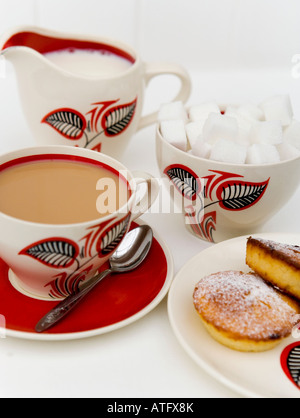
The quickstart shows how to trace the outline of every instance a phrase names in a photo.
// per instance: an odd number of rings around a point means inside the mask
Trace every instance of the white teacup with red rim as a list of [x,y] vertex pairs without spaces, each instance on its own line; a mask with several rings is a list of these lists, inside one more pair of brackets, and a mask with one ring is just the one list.
[[[141,216],[152,204],[159,192],[159,183],[147,173],[139,172],[137,178],[120,163],[108,156],[87,149],[61,146],[47,146],[22,149],[0,156],[0,198],[2,203],[0,213],[0,256],[10,268],[9,275],[10,282],[18,291],[32,298],[44,300],[60,300],[72,293],[85,281],[89,280],[110,257],[119,245],[130,228],[131,222]],[[140,194],[140,185],[147,185],[145,192]]]
[[120,41],[100,37],[71,34],[29,26],[14,28],[0,38],[0,54],[13,64],[16,72],[24,112],[38,145],[72,145],[103,152],[120,160],[133,134],[138,130],[155,122],[157,113],[142,116],[145,88],[154,77],[166,74],[174,75],[181,81],[181,87],[178,95],[174,100],[187,101],[191,91],[191,83],[189,75],[180,65],[165,63],[144,63],[134,49]]

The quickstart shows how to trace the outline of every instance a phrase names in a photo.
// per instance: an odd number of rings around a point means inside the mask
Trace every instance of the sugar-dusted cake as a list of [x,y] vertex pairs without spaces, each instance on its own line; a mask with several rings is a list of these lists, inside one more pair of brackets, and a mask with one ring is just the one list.
[[232,349],[247,352],[260,352],[272,349],[291,334],[293,328],[297,321],[300,310],[299,305],[295,300],[284,294],[265,282],[260,276],[254,273],[245,273],[237,271],[227,271],[210,275],[201,279],[195,288],[193,297],[194,306],[204,325],[212,337],[220,343]]
[[288,245],[268,240],[249,237],[247,244],[247,250],[246,261],[247,265],[264,279],[267,281],[290,295],[300,299],[300,246]]

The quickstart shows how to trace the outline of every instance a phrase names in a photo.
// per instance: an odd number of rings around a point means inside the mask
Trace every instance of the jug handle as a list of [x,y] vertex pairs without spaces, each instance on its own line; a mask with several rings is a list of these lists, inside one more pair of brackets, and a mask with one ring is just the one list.
[[[180,101],[186,103],[190,96],[192,86],[190,77],[188,73],[184,68],[180,66],[175,64],[161,63],[145,63],[145,81],[147,86],[152,79],[161,75],[173,75],[179,78],[181,82],[181,86],[180,90],[178,94],[172,102]],[[158,115],[158,111],[145,116],[141,118],[138,129],[142,129],[156,122]]]

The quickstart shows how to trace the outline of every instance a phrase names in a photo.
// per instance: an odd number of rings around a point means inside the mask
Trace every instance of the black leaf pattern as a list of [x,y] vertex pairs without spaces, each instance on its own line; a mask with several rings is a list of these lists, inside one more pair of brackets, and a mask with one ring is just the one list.
[[79,250],[76,244],[66,240],[62,239],[50,239],[50,240],[39,242],[28,247],[19,253],[23,255],[27,255],[48,266],[56,268],[64,268],[68,267],[73,264],[78,255]]
[[291,350],[287,360],[287,365],[289,369],[292,378],[296,385],[300,388],[300,346],[298,346]]
[[116,136],[122,133],[130,124],[134,116],[137,104],[137,99],[132,103],[121,106],[115,107],[111,109],[104,115],[102,124],[106,135],[111,136]]
[[166,169],[165,173],[171,180],[180,193],[185,197],[190,200],[195,200],[199,191],[199,182],[195,175],[191,173],[184,168],[180,167],[173,167]]
[[129,215],[127,218],[112,227],[107,231],[105,233],[101,241],[101,246],[100,251],[103,256],[108,256],[106,255],[110,254],[116,250],[117,246],[118,246],[125,235],[126,234],[130,219]]
[[62,135],[68,139],[72,140],[76,140],[80,139],[83,135],[86,128],[86,121],[85,117],[78,112],[74,110],[70,109],[60,109],[56,111],[49,114],[44,118],[42,122],[47,123]]
[[255,183],[251,183],[232,181],[221,185],[217,192],[217,196],[220,201],[220,206],[224,209],[232,211],[237,211],[246,209],[258,202],[266,191],[268,185],[268,181],[264,183],[259,184]]

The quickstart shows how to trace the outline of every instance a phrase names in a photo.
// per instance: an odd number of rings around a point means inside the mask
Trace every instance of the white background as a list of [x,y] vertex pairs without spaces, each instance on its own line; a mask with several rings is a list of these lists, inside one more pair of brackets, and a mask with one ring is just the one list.
[[39,25],[54,29],[120,38],[129,43],[141,53],[145,60],[169,60],[184,63],[187,68],[196,70],[211,69],[224,69],[274,67],[289,67],[292,55],[299,52],[299,16],[300,6],[298,0],[142,0],[1,0],[0,27],[2,32],[13,25],[24,24]]
[[[270,95],[287,93],[291,95],[296,117],[300,117],[300,79],[292,77],[293,57],[300,52],[300,2],[295,0],[64,0],[0,0],[0,32],[17,25],[32,24],[58,30],[111,37],[121,39],[135,47],[145,61],[166,61],[181,64],[190,72],[193,88],[190,105],[212,99],[221,102],[259,102]],[[89,340],[69,343],[38,343],[6,339],[0,340],[0,397],[160,397],[234,397],[239,396],[204,373],[186,354],[179,345],[169,327],[166,299],[155,311],[137,323],[115,333]],[[5,78],[0,79],[0,123],[1,129],[0,152],[31,144],[31,137],[21,111],[13,72],[8,71]],[[176,272],[192,257],[208,246],[187,233],[179,216],[148,214],[143,218],[160,232],[173,254]],[[123,162],[128,168],[148,171],[154,175],[158,175],[155,155],[154,126],[135,134]],[[299,190],[286,207],[263,227],[262,232],[299,232]],[[175,95],[176,81],[164,76],[161,81],[153,81],[148,93],[144,111],[152,110]]]
[[[299,0],[108,0],[0,0],[0,34],[16,25],[36,25],[67,32],[97,35],[121,39],[135,48],[140,54],[144,61],[167,61],[181,64],[192,73],[202,74],[200,80],[194,80],[193,103],[211,99],[221,101],[251,100],[258,102],[270,94],[289,92],[297,107],[297,92],[300,82],[293,85],[277,85],[273,77],[284,70],[289,77],[295,67],[291,60],[300,53],[300,27],[299,23],[300,5]],[[221,79],[226,85],[234,72],[238,72],[237,76],[230,80],[233,84],[229,95],[222,82],[218,87],[214,81]],[[173,97],[164,90],[164,95],[158,97],[155,106]],[[252,86],[254,75],[256,83],[257,70],[262,72],[258,81],[260,86]]]

